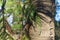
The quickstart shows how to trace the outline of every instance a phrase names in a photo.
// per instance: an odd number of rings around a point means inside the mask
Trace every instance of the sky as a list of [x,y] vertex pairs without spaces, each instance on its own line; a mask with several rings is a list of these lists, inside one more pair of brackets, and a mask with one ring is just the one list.
[[58,5],[60,5],[60,0],[55,0],[55,3]]
[[8,22],[11,27],[12,25],[13,19],[13,15],[11,14],[7,19]]
[[1,11],[1,7],[0,5],[0,9]]
[[56,11],[55,20],[59,22],[60,22],[60,0],[56,0],[55,3],[56,1]]

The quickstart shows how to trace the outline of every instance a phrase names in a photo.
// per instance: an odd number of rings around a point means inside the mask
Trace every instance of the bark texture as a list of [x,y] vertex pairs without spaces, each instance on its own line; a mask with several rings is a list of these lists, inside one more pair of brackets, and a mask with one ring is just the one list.
[[[55,27],[54,27],[54,21],[51,21],[51,19],[49,17],[45,16],[46,19],[47,19],[48,22],[46,22],[45,21],[41,19],[41,24],[42,24],[42,27],[39,28],[39,26],[38,25],[35,27],[35,31],[34,28],[31,26],[29,30],[29,35],[30,35],[31,40],[55,40],[55,33],[54,30],[55,30]],[[50,21],[51,21],[51,22]]]
[[[54,0],[33,0],[34,4],[35,8],[36,6],[37,15],[40,16],[41,20],[41,25],[43,25],[39,28],[37,24],[35,27],[35,31],[34,28],[31,26],[29,30],[29,34],[31,39],[29,40],[55,40],[55,34],[54,29],[55,31],[54,22]],[[41,31],[40,29],[41,27]]]

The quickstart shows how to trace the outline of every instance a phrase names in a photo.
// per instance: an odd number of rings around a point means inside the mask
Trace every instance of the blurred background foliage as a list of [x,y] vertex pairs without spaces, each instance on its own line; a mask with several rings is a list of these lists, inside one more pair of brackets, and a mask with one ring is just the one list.
[[[7,20],[7,19],[10,15],[13,15],[13,19],[11,21],[14,21],[12,22],[12,26],[10,25],[11,29],[13,32],[16,32],[18,35],[21,31],[23,27],[22,22],[24,21],[26,22],[27,20],[34,22],[36,21],[36,24],[38,24],[40,26],[40,18],[38,16],[36,16],[36,12],[35,9],[34,9],[35,7],[33,6],[32,0],[6,0],[6,5],[5,4],[4,17]],[[9,39],[9,40],[16,40],[13,37],[12,38],[10,34],[5,31],[2,31],[2,28],[3,28],[2,26],[3,26],[2,20],[4,20],[2,19],[2,13],[0,13],[1,15],[0,15],[0,20],[1,22],[0,22],[0,38],[1,40],[8,40]],[[23,35],[22,40],[29,40],[25,34]],[[2,0],[0,0],[0,8],[1,8],[3,1]],[[10,23],[8,22],[8,23]],[[37,18],[36,17],[37,17]],[[4,29],[3,29],[4,30]],[[4,35],[4,36],[3,36]]]

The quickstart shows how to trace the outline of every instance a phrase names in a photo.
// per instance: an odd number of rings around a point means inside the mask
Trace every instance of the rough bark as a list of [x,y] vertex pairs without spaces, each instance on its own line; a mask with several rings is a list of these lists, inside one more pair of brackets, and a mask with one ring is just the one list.
[[36,0],[34,1],[35,5],[33,6],[36,6],[36,11],[40,13],[36,13],[39,14],[37,15],[41,17],[41,25],[42,23],[41,31],[38,26],[38,24],[35,28],[35,30],[34,32],[34,28],[31,26],[29,30],[29,34],[31,39],[29,40],[55,40],[55,35],[54,28],[55,30],[54,23],[54,2],[53,4],[54,0]]
[[[48,17],[47,16],[43,15],[47,19],[48,22],[46,22],[45,21],[41,19],[41,24],[42,24],[42,27],[39,28],[39,26],[38,25],[35,27],[35,31],[34,28],[31,26],[29,30],[29,35],[30,35],[31,40],[55,40],[55,33],[54,33],[54,29],[56,29],[54,28],[54,21],[53,20],[51,21],[51,19]],[[42,29],[40,30],[40,29]],[[50,21],[51,21],[51,22]]]

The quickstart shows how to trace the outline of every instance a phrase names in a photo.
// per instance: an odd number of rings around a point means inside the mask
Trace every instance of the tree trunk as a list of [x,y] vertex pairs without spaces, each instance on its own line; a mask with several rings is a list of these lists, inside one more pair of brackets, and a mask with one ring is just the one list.
[[[34,28],[31,26],[29,30],[29,35],[30,35],[31,40],[55,40],[55,32],[54,32],[55,27],[54,27],[54,0],[36,0],[34,1],[34,5],[36,7],[36,11],[38,11],[39,13],[37,13],[39,17],[40,16],[41,17],[41,27],[39,28],[39,26],[37,25],[35,26],[35,31]],[[41,30],[40,30],[41,29]]]
[[43,14],[38,13],[41,15],[46,18],[47,23],[46,21],[45,23],[45,21],[41,19],[42,28],[41,26],[40,29],[38,25],[35,27],[35,31],[34,29],[31,25],[31,28],[30,26],[29,33],[31,40],[55,40],[55,37],[54,28],[55,30],[54,25],[54,21],[50,18],[47,16]]

